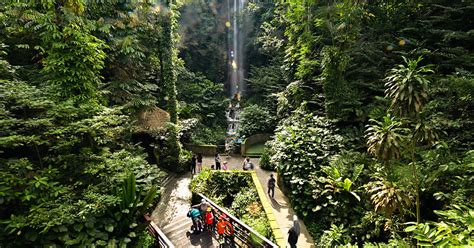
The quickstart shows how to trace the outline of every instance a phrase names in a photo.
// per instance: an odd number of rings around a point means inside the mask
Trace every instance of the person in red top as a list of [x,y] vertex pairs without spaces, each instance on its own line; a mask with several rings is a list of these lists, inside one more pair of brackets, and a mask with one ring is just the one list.
[[225,216],[226,215],[221,215],[219,218],[219,220],[216,226],[218,235],[224,235],[225,231],[226,221],[224,220]]
[[212,208],[210,207],[208,207],[205,215],[205,219],[206,229],[210,232],[212,232],[213,228],[214,216],[212,212]]
[[216,226],[217,232],[219,236],[219,241],[223,236],[224,238],[224,243],[231,243],[233,242],[233,238],[234,230],[232,224],[228,221],[226,220],[227,216],[224,214],[223,214],[219,217],[219,221]]

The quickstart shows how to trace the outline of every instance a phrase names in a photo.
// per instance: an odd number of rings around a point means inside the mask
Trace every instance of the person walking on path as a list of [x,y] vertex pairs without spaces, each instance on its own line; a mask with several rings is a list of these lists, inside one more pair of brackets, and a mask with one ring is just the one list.
[[221,170],[221,159],[218,153],[216,153],[215,156],[215,169],[217,170]]
[[300,228],[297,216],[295,215],[293,215],[293,227],[290,228],[288,232],[288,243],[290,244],[290,248],[295,248],[298,246],[296,246],[300,232]]
[[[271,198],[274,199],[274,194],[276,181],[273,175],[274,174],[271,174],[267,184],[268,189],[268,193]],[[271,195],[270,193],[271,191]]]
[[200,173],[202,171],[202,167],[203,157],[201,153],[198,153],[197,158],[197,169],[196,173]]
[[190,167],[192,175],[196,174],[196,163],[197,159],[195,154],[194,153],[191,159],[191,162]]
[[251,170],[253,169],[253,165],[252,162],[251,162],[249,157],[246,157],[243,163],[243,170]]

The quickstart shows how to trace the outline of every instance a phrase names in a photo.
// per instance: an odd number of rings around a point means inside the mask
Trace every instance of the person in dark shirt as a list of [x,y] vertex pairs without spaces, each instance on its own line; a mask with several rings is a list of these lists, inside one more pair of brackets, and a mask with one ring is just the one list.
[[217,170],[221,170],[221,161],[220,157],[218,153],[216,153],[215,156],[215,169]]
[[295,248],[298,246],[296,246],[300,232],[300,228],[297,216],[295,215],[293,215],[293,227],[290,228],[288,232],[288,243],[289,243],[291,248]]
[[[274,178],[273,174],[271,174],[267,184],[268,189],[268,193],[271,197],[273,200],[274,196],[274,193],[276,181]],[[271,195],[270,193],[271,191]]]
[[198,153],[197,158],[197,166],[196,173],[200,173],[202,171],[202,167],[203,157],[201,153]]
[[192,175],[194,175],[196,172],[196,163],[197,159],[195,154],[194,153],[191,159],[191,162],[190,167]]

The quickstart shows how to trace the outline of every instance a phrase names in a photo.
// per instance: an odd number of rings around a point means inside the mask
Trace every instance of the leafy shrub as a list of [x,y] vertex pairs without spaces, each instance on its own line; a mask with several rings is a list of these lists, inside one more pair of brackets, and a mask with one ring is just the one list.
[[223,142],[222,141],[226,138],[225,137],[227,131],[224,127],[220,127],[210,128],[202,125],[198,125],[194,131],[191,137],[191,143],[201,145],[216,145]]
[[139,235],[139,239],[134,246],[134,248],[150,248],[155,247],[155,238],[149,234],[150,233],[146,230]]
[[248,212],[247,208],[252,204],[258,202],[258,195],[255,189],[256,188],[243,188],[235,197],[230,208],[231,213],[236,215],[237,216],[242,216],[247,212]]
[[276,125],[276,121],[275,119],[266,108],[256,105],[249,105],[242,110],[240,118],[241,118],[240,127],[239,132],[242,137],[248,137],[255,134],[262,133],[273,133]]
[[468,206],[460,205],[451,205],[449,210],[439,211],[434,211],[441,217],[439,222],[419,223],[421,224],[409,223],[411,225],[405,229],[406,232],[413,233],[413,237],[417,240],[419,245],[424,246],[449,247],[452,246],[473,246],[474,244],[473,234],[474,228],[474,210]]
[[[125,150],[112,153],[104,152],[103,156],[94,158],[95,162],[86,164],[86,169],[82,177],[76,180],[66,179],[61,179],[57,169],[51,168],[42,170],[34,167],[25,159],[9,161],[9,170],[1,170],[0,174],[5,181],[0,182],[0,206],[3,214],[11,214],[0,226],[7,232],[0,234],[0,243],[7,243],[12,239],[16,239],[15,244],[27,246],[31,243],[49,245],[97,245],[106,244],[123,245],[133,243],[137,237],[143,212],[149,210],[149,204],[155,202],[157,186],[164,175],[155,167],[146,162],[144,153],[138,156]],[[129,174],[136,178],[134,190],[137,199],[143,199],[148,191],[154,191],[155,195],[149,195],[145,205],[138,204],[142,210],[136,212],[125,211],[126,206],[118,207],[124,203],[122,192],[119,187]],[[21,209],[29,209],[29,213],[23,214]],[[61,182],[65,180],[70,183]],[[32,177],[27,175],[37,175]],[[21,241],[16,240],[20,237]]]
[[197,118],[189,118],[191,119],[180,120],[179,123],[179,134],[178,134],[180,142],[184,144],[189,143],[191,143],[192,136],[196,131],[199,121]]
[[320,240],[321,242],[329,247],[344,246],[351,243],[351,237],[349,231],[349,230],[342,225],[339,226],[332,224],[329,230],[325,230]]
[[204,168],[202,172],[196,177],[192,180],[190,185],[191,191],[197,193],[201,193],[213,200],[217,198],[221,199],[225,206],[230,206],[233,201],[235,196],[244,188],[248,188],[252,184],[252,180],[250,174],[244,173],[228,173],[213,171],[208,168]]
[[271,163],[271,157],[270,152],[268,147],[265,147],[264,151],[261,157],[260,158],[260,167],[265,170],[275,171],[275,164]]
[[317,117],[303,111],[297,111],[294,115],[287,119],[278,127],[273,141],[271,147],[274,153],[270,160],[275,165],[281,176],[284,184],[289,190],[289,195],[295,209],[300,215],[305,216],[311,213],[316,206],[312,198],[310,180],[310,175],[314,175],[319,170],[322,165],[328,165],[330,157],[340,151],[344,146],[344,138],[336,133],[337,130],[331,122],[323,117]]
[[257,216],[249,214],[246,214],[240,217],[242,221],[248,225],[257,232],[263,236],[269,238],[271,238],[273,234],[272,235],[272,230],[268,221],[268,220],[265,215],[261,215]]

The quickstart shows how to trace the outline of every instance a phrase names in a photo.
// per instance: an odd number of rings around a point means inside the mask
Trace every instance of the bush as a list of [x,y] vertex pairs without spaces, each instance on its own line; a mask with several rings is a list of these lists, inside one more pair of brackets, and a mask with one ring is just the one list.
[[263,215],[259,215],[257,216],[249,214],[246,214],[241,217],[240,217],[242,221],[248,225],[253,229],[260,234],[265,237],[270,238],[272,237],[272,230],[269,223],[268,219]]
[[231,213],[237,216],[242,216],[247,212],[248,212],[247,208],[252,204],[258,202],[258,195],[254,187],[251,188],[243,188],[235,197],[230,208]]
[[225,138],[226,132],[227,132],[225,128],[219,126],[213,127],[215,128],[210,128],[203,125],[198,125],[194,130],[193,134],[191,136],[191,142],[192,144],[201,145],[216,145],[222,142]]
[[276,170],[275,164],[271,162],[271,160],[270,149],[266,146],[262,155],[260,158],[260,167],[265,170],[274,171]]
[[139,237],[139,239],[135,245],[134,244],[134,248],[150,248],[155,247],[155,241],[154,237],[149,234],[147,230],[144,230]]
[[248,137],[255,134],[262,133],[273,133],[276,126],[276,119],[270,113],[266,108],[256,105],[249,105],[243,109],[240,117],[241,119],[239,133],[242,137]]
[[323,117],[313,116],[312,114],[301,111],[297,111],[294,115],[287,119],[278,127],[270,148],[274,153],[271,158],[271,163],[275,164],[280,174],[284,184],[289,189],[289,196],[293,203],[295,209],[300,215],[305,216],[313,212],[313,208],[317,206],[312,198],[310,180],[310,175],[313,175],[320,170],[321,166],[328,164],[331,156],[341,151],[344,146],[344,138],[337,134],[337,130],[332,122]]
[[[143,200],[148,192],[157,190],[156,186],[165,175],[154,166],[147,163],[144,154],[131,152],[126,150],[121,150],[114,152],[104,151],[102,155],[93,157],[93,162],[86,164],[82,176],[68,185],[58,183],[58,169],[49,168],[43,171],[34,168],[26,159],[16,160],[10,160],[8,170],[0,170],[0,176],[4,181],[0,182],[0,208],[2,213],[15,211],[8,219],[4,219],[0,225],[1,229],[7,231],[0,234],[0,243],[5,244],[10,243],[13,239],[16,246],[28,247],[32,244],[67,246],[87,246],[108,244],[123,245],[136,242],[136,233],[141,228],[137,224],[141,222],[143,212],[149,210],[149,206],[143,206],[141,211],[129,211],[127,215],[128,207],[121,209],[120,205],[124,201],[121,187],[127,177],[132,176],[135,180],[135,186],[136,198]],[[146,202],[153,203],[157,200],[151,193],[149,198]],[[21,214],[20,209],[31,209],[25,214]],[[127,221],[134,224],[123,226]],[[33,179],[29,176],[37,174]]]
[[203,194],[207,197],[214,201],[215,200],[221,199],[225,206],[230,207],[233,201],[235,196],[244,188],[248,188],[252,183],[252,179],[250,174],[242,173],[228,173],[213,171],[208,168],[204,168],[199,175],[193,178],[190,185],[191,191],[195,193],[199,193]]

